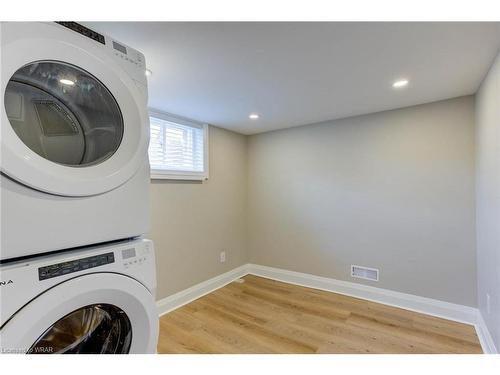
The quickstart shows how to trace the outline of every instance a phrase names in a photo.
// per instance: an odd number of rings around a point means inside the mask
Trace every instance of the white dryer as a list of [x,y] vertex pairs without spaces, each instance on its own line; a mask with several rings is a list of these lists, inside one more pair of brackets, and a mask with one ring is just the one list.
[[73,22],[49,23],[18,23],[1,23],[1,141],[1,238],[0,259],[5,260],[41,253],[139,236],[149,229],[149,167],[147,150],[149,137],[149,119],[147,109],[147,87],[144,56],[139,52],[106,36]]
[[0,265],[0,291],[2,307],[0,311],[0,353],[34,353],[155,353],[158,336],[158,315],[154,299],[156,286],[154,249],[151,240],[132,240],[106,246],[87,248]]

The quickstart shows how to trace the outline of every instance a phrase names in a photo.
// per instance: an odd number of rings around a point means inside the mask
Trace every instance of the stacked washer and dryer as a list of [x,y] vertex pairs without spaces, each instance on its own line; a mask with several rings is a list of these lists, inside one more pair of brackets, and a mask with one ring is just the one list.
[[72,22],[52,23],[1,23],[1,158],[0,339],[0,353],[155,353],[158,334],[158,316],[155,303],[156,281],[153,243],[141,237],[149,228],[149,172],[148,153],[149,125],[145,57],[139,52],[109,37]]

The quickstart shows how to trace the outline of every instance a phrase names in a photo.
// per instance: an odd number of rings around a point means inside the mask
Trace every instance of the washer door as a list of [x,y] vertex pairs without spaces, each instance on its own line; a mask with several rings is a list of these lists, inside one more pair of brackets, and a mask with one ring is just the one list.
[[52,25],[37,25],[42,31],[48,28],[47,37],[21,38],[2,46],[2,95],[5,107],[1,112],[1,139],[2,153],[1,170],[10,177],[32,188],[56,195],[69,196],[86,196],[100,194],[116,188],[132,177],[147,158],[147,146],[149,137],[146,98],[132,78],[118,65],[107,51],[107,47]]
[[105,353],[109,354],[142,353],[155,353],[158,335],[158,316],[154,300],[150,292],[141,284],[135,280],[126,276],[110,273],[97,273],[74,278],[57,285],[40,295],[15,314],[5,325],[0,332],[0,340],[3,351],[37,354],[58,353],[92,354]]

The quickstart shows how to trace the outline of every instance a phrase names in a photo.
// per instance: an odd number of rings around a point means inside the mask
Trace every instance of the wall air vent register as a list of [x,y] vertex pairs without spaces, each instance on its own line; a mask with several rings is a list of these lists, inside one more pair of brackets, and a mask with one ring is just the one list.
[[364,266],[351,265],[351,277],[364,279],[372,281],[379,281],[379,270],[374,268],[362,267]]

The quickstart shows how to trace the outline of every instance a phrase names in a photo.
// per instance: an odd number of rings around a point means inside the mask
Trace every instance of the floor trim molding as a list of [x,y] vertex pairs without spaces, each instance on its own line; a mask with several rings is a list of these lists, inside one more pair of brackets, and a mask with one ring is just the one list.
[[478,311],[476,308],[413,295],[351,282],[292,271],[271,267],[252,264],[248,264],[248,272],[255,275],[293,284],[318,289],[342,294],[400,308],[468,324],[476,324]]
[[243,265],[234,269],[188,288],[179,292],[162,299],[156,302],[159,316],[163,315],[195,300],[240,278],[248,274],[247,265]]
[[482,315],[480,311],[478,311],[477,323],[475,325],[477,334],[481,344],[482,349],[485,354],[499,354],[496,348],[492,337],[489,331]]
[[187,304],[248,274],[267,278],[296,285],[337,293],[366,300],[417,312],[450,320],[473,325],[475,328],[484,353],[489,354],[497,353],[494,343],[482,316],[477,308],[447,302],[400,292],[325,277],[254,264],[246,264],[241,266],[160,300],[157,303],[158,312],[160,316]]

